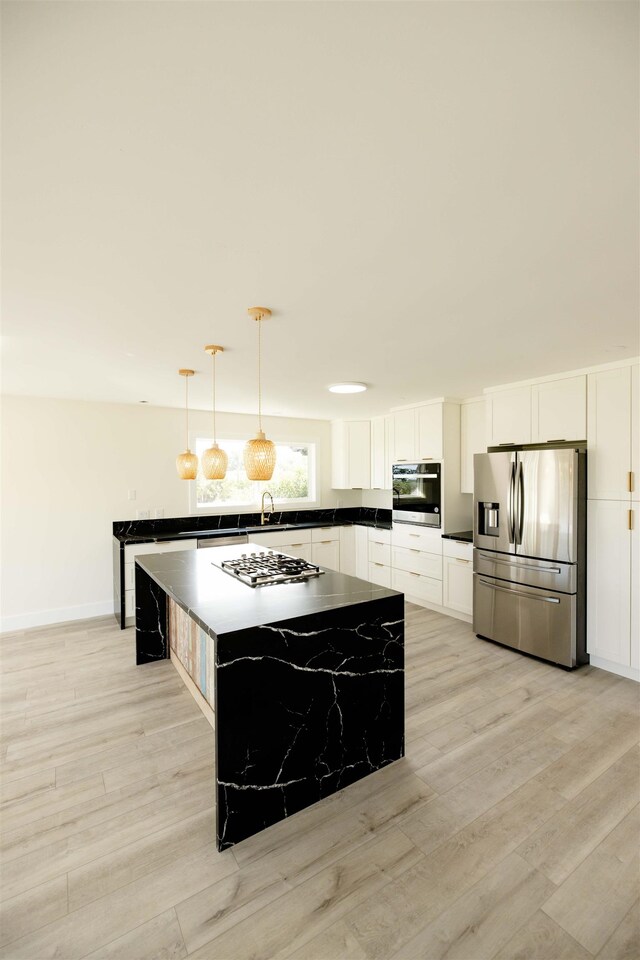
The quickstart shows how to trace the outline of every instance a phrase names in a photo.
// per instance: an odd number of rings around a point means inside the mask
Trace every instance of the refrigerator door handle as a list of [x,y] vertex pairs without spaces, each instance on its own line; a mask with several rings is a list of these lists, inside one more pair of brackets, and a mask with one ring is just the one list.
[[509,594],[535,600],[559,604],[561,599],[545,596],[537,596],[533,594],[515,590],[505,587],[498,586],[498,585],[489,581],[479,578],[479,582],[488,587],[495,590],[500,590]]
[[506,560],[498,559],[496,555],[490,555],[479,552],[478,556],[484,559],[498,564],[517,567],[515,568],[519,570],[529,570],[542,573],[562,574],[561,567],[535,565],[523,563],[515,559],[510,559]]
[[515,479],[515,462],[512,461],[510,467],[510,473],[508,499],[507,510],[507,517],[508,539],[510,544],[514,544],[515,540],[515,526],[514,503]]
[[523,466],[522,461],[519,460],[517,466],[514,487],[518,487],[515,495],[516,503],[516,515],[517,519],[514,522],[514,537],[515,541],[518,545],[522,543],[522,537],[524,521],[524,489]]

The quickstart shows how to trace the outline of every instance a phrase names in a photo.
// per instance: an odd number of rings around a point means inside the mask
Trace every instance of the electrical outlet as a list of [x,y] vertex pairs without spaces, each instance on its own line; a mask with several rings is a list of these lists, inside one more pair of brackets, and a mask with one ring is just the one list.
[[135,501],[136,499],[136,489],[132,489],[128,491],[128,500],[131,501]]
[[149,518],[149,510],[138,510],[136,515],[138,520],[148,520]]

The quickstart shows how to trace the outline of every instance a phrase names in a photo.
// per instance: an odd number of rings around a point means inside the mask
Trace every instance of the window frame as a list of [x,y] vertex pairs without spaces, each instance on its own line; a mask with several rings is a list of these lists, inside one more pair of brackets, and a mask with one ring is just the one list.
[[[309,466],[308,474],[310,490],[310,496],[306,498],[286,499],[274,498],[274,504],[278,512],[292,511],[302,509],[316,509],[320,506],[319,487],[319,469],[317,452],[318,440],[296,439],[274,439],[276,446],[306,446],[308,450]],[[269,489],[269,481],[254,481],[257,498],[250,503],[232,503],[199,505],[197,499],[197,480],[188,482],[189,515],[194,516],[219,515],[260,512],[261,506],[261,497],[263,492]],[[227,436],[216,441],[223,450],[226,443],[246,443],[246,435],[229,436],[227,431]],[[212,443],[212,438],[191,434],[190,447],[195,453],[199,442]]]

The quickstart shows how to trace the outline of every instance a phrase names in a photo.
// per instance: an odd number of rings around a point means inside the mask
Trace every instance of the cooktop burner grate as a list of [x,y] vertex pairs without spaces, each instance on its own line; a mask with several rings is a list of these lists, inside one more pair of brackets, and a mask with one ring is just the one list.
[[244,554],[238,559],[222,561],[218,566],[225,572],[233,576],[252,587],[288,582],[302,581],[318,576],[324,572],[318,566],[302,559],[271,551],[258,553]]

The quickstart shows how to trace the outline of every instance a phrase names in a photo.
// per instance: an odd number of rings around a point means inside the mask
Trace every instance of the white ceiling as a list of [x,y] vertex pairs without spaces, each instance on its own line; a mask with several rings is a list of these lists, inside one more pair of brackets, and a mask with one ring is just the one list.
[[[214,3],[4,3],[3,205],[3,392],[179,406],[185,393],[177,368],[190,365],[203,374],[190,382],[194,407],[209,407],[210,361],[201,348],[216,341],[228,351],[218,359],[219,409],[253,412],[256,404],[256,328],[245,312],[254,303],[271,307],[275,316],[263,328],[265,413],[319,417],[373,415],[391,406],[442,395],[471,397],[486,386],[624,358],[638,353],[638,5],[634,3]],[[355,397],[333,397],[325,385],[341,379],[366,381],[372,389]]]

